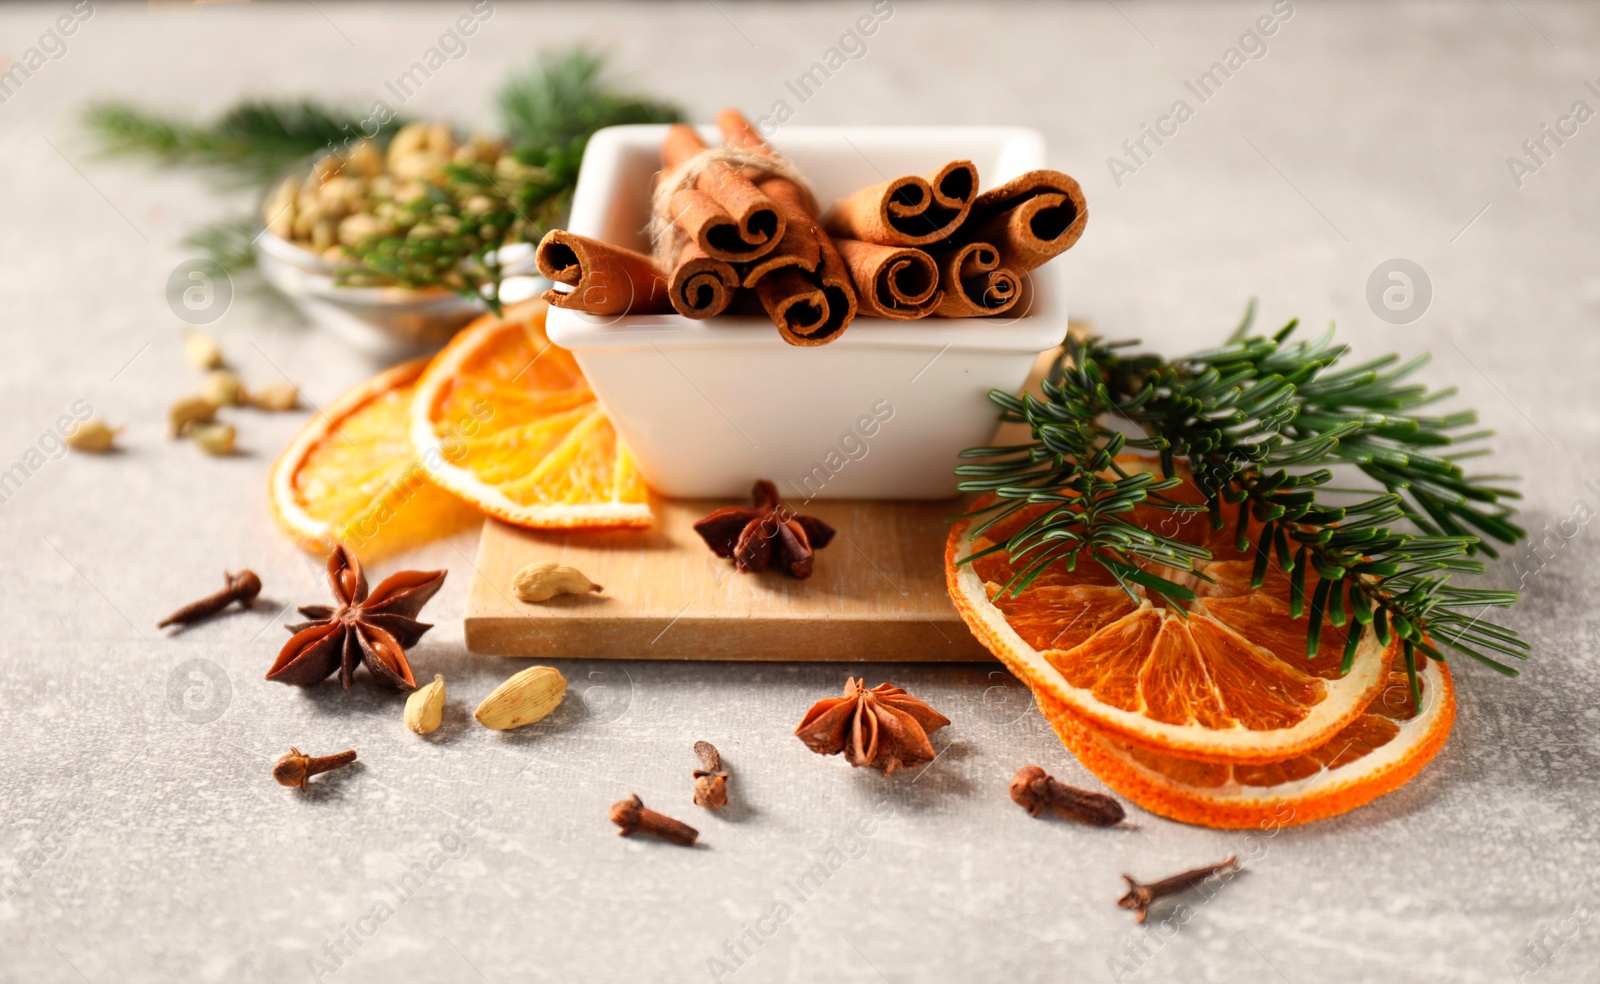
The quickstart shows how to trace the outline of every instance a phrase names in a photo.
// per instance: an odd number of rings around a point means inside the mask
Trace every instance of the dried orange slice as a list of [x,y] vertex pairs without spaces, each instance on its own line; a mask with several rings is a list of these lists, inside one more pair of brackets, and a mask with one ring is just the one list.
[[289,444],[272,467],[269,489],[271,507],[278,523],[302,548],[324,555],[341,542],[370,559],[399,552],[481,520],[476,510],[430,483],[412,456],[405,429],[414,387],[428,360],[420,359],[394,367],[352,388],[318,413]]
[[1433,758],[1450,733],[1455,713],[1454,687],[1447,666],[1418,656],[1427,664],[1418,668],[1420,703],[1414,701],[1404,670],[1390,671],[1385,688],[1366,710],[1324,744],[1289,760],[1265,765],[1229,765],[1199,762],[1154,752],[1113,740],[1076,717],[1060,702],[1043,693],[1038,702],[1060,737],[1085,765],[1111,787],[1149,811],[1171,819],[1218,828],[1260,828],[1295,825],[1344,813],[1401,787]]
[[539,300],[507,308],[504,318],[485,315],[462,330],[432,361],[418,380],[408,429],[414,455],[433,482],[491,515],[516,525],[535,528],[647,528],[652,520],[647,486],[571,354],[550,342],[543,329],[548,306]]
[[[1048,506],[1028,506],[969,542],[973,519],[961,520],[951,529],[946,552],[947,585],[957,608],[978,639],[1035,689],[1114,739],[1154,751],[1222,763],[1262,763],[1289,759],[1323,744],[1359,716],[1386,683],[1391,652],[1367,632],[1346,675],[1339,673],[1346,632],[1325,622],[1316,659],[1305,659],[1306,620],[1289,616],[1289,579],[1274,567],[1260,590],[1250,589],[1252,559],[1235,550],[1235,524],[1214,531],[1205,513],[1179,513],[1141,505],[1130,520],[1177,539],[1206,546],[1214,558],[1195,568],[1211,581],[1163,568],[1156,573],[1190,587],[1198,597],[1180,611],[1137,584],[1130,584],[1132,597],[1100,563],[1085,558],[1073,572],[1057,564],[1016,595],[1002,589],[1016,574],[1003,550],[964,564],[962,560],[1008,538]],[[1192,502],[1204,501],[1191,483],[1164,494]],[[1153,461],[1120,460],[1124,470],[1155,469]]]

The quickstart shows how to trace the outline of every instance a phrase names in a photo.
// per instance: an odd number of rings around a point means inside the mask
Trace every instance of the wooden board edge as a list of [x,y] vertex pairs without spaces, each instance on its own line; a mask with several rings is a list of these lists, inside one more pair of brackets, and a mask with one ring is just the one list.
[[[751,621],[692,615],[675,618],[622,618],[603,621],[542,620],[533,615],[522,617],[478,617],[466,620],[466,646],[471,653],[521,658],[562,658],[714,661],[989,662],[994,658],[961,622],[900,619],[793,619],[794,626],[774,629],[774,620]],[[782,652],[770,648],[774,631],[782,632],[789,644]]]

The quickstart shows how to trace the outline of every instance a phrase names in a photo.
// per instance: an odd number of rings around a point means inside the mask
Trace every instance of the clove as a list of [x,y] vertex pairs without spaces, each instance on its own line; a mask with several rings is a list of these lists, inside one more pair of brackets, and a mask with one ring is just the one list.
[[695,782],[694,803],[709,809],[722,809],[727,803],[726,781],[730,774],[722,768],[719,751],[710,742],[696,741],[694,751],[701,763],[701,768],[692,772]]
[[1126,874],[1122,876],[1129,886],[1129,891],[1117,901],[1117,906],[1134,910],[1137,923],[1146,922],[1148,908],[1159,898],[1186,890],[1214,876],[1237,868],[1237,855],[1231,855],[1222,862],[1188,871],[1148,884],[1140,884]]
[[305,789],[308,779],[312,776],[348,765],[356,760],[357,754],[354,749],[328,756],[316,757],[307,756],[291,745],[291,752],[278,759],[273,768],[273,778],[282,785]]
[[245,569],[237,572],[225,572],[226,586],[216,593],[186,605],[158,623],[158,629],[177,624],[190,624],[207,618],[220,612],[236,601],[248,609],[260,592],[262,586],[258,576],[252,571]]
[[653,834],[668,841],[685,846],[695,846],[698,836],[698,831],[686,824],[645,807],[637,794],[632,794],[628,799],[620,800],[609,809],[610,820],[619,827],[621,836],[627,836],[637,831]]
[[1123,807],[1118,801],[1109,796],[1068,786],[1056,780],[1037,765],[1025,765],[1018,770],[1010,783],[1010,797],[1037,819],[1046,809],[1080,822],[1098,826],[1112,826],[1122,822],[1126,815]]

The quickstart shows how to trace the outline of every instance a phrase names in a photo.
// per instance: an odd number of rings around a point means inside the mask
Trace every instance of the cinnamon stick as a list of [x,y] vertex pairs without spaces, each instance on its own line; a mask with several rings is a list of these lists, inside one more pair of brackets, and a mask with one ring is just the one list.
[[857,294],[860,312],[872,316],[904,321],[925,317],[933,312],[943,300],[943,294],[939,289],[939,269],[931,255],[919,249],[888,246],[839,237],[833,241],[850,273]]
[[[719,111],[716,120],[718,126],[723,135],[726,145],[769,156],[774,154],[773,149],[748,118],[736,109],[728,107]],[[806,197],[804,192],[794,186],[802,199]],[[784,180],[774,178],[770,180]]]
[[784,340],[792,345],[815,346],[832,341],[848,327],[856,315],[857,301],[849,268],[825,235],[818,240],[820,258],[816,272],[809,272],[798,266],[780,267],[754,282],[754,292]]
[[947,240],[966,220],[978,194],[978,172],[970,160],[955,160],[925,176],[913,175],[904,176],[859,189],[835,205],[825,218],[825,227],[836,236],[889,246],[920,246]]
[[797,345],[812,344],[805,337],[823,328],[827,320],[827,300],[820,286],[812,282],[805,272],[795,267],[786,267],[774,271],[756,282],[754,291],[786,342]]
[[[852,322],[857,312],[857,298],[849,268],[817,220],[811,194],[787,177],[768,175],[757,180],[757,186],[783,213],[788,228],[775,253],[786,258],[799,258],[799,264],[770,265],[767,270],[753,270],[744,283],[752,287],[785,341],[798,345],[821,345],[838,337]],[[720,111],[716,120],[728,146],[767,156],[775,156],[775,152],[745,116],[732,108]]]
[[816,226],[818,242],[821,252],[821,264],[817,273],[827,306],[827,317],[821,326],[801,341],[785,338],[793,344],[819,345],[833,340],[853,322],[858,310],[858,300],[848,268],[833,243],[820,228]]
[[778,268],[750,282],[784,340],[794,345],[820,345],[838,336],[855,319],[857,300],[849,269],[815,218],[786,179],[773,178],[761,183],[784,211],[796,241],[784,257],[815,259],[809,269],[803,263]]
[[933,313],[940,317],[980,317],[1001,314],[1013,307],[1021,295],[1020,279],[1013,270],[1001,266],[999,250],[987,243],[974,242],[934,256],[940,270],[940,288],[944,296]]
[[733,299],[740,282],[740,276],[732,264],[708,256],[694,243],[686,242],[678,255],[676,264],[670,274],[669,291],[671,306],[681,315],[698,320],[717,316],[725,311]]
[[1028,172],[978,196],[964,224],[954,237],[957,242],[980,242],[994,245],[1000,256],[1001,265],[1019,274],[1033,269],[1070,248],[1082,236],[1088,216],[1085,198],[1077,181],[1064,173],[1051,170],[1038,170]]
[[[784,217],[738,168],[714,163],[699,172],[692,185],[676,192],[669,201],[672,220],[703,253],[715,259],[733,262],[754,260],[776,249],[784,234]],[[681,123],[670,128],[662,149],[664,164],[670,170],[709,148],[694,129]]]
[[821,250],[809,198],[799,186],[787,179],[775,176],[768,176],[757,180],[757,187],[769,198],[785,217],[786,233],[773,253],[755,262],[741,265],[743,287],[753,287],[765,275],[782,267],[798,267],[808,272],[816,272],[821,262]]
[[563,230],[557,229],[546,234],[536,248],[535,261],[541,273],[556,282],[572,286],[572,291],[549,290],[542,296],[553,306],[578,310],[597,315],[646,314],[664,313],[671,310],[666,277],[648,256]]

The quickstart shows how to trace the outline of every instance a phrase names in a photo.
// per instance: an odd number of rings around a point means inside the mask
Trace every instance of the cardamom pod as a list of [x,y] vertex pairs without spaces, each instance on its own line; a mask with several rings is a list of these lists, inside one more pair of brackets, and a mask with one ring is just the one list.
[[172,404],[169,413],[171,436],[178,437],[187,434],[193,425],[213,421],[218,408],[216,404],[202,396],[190,396],[183,398]]
[[497,687],[476,709],[474,716],[485,727],[495,730],[509,730],[539,721],[553,712],[563,699],[567,684],[563,675],[553,667],[535,666],[514,675]]
[[418,734],[428,734],[436,730],[440,726],[446,695],[444,676],[437,673],[433,681],[415,691],[407,698],[404,710],[404,722],[407,728]]
[[98,420],[91,418],[81,424],[64,438],[65,444],[74,450],[92,453],[103,453],[113,450],[115,438],[124,428],[119,427],[113,428]]
[[218,406],[231,406],[240,404],[243,387],[239,376],[230,370],[223,368],[210,371],[202,383],[201,394],[205,399]]
[[186,357],[191,364],[202,370],[210,370],[222,368],[225,364],[224,356],[217,342],[208,335],[200,332],[190,332],[184,338],[184,349]]
[[236,430],[232,424],[224,422],[201,422],[193,425],[190,434],[192,440],[208,454],[214,456],[226,456],[235,452]]
[[267,383],[260,387],[252,387],[242,391],[241,400],[245,405],[268,411],[285,411],[295,409],[299,401],[299,391],[293,384],[286,381]]
[[581,594],[587,592],[601,593],[603,587],[590,581],[584,574],[572,567],[546,562],[528,565],[517,572],[513,580],[513,591],[518,599],[525,602],[544,602],[560,594]]

